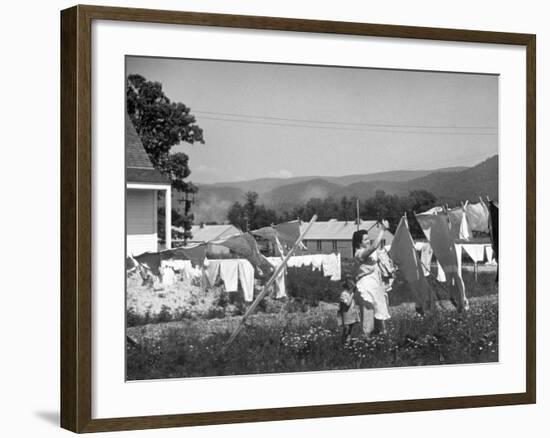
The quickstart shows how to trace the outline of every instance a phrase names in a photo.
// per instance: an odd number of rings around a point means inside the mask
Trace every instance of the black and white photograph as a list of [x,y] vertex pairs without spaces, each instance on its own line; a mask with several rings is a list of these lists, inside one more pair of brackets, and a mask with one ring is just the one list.
[[494,74],[382,69],[358,67],[126,56],[125,88],[126,216],[126,334],[126,381],[139,380],[393,368],[490,363],[499,362],[498,214],[499,210],[499,76]]

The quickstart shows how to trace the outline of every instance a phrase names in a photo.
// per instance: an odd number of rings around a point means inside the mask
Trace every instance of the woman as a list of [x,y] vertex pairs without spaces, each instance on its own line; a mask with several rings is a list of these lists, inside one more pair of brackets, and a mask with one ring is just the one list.
[[376,254],[376,250],[380,244],[385,231],[381,230],[377,238],[371,244],[366,230],[359,230],[353,233],[352,241],[354,258],[359,264],[358,273],[356,279],[356,286],[358,293],[358,303],[360,308],[361,320],[364,334],[368,336],[375,330],[378,332],[385,332],[385,325],[384,321],[390,318],[385,288],[383,281]]

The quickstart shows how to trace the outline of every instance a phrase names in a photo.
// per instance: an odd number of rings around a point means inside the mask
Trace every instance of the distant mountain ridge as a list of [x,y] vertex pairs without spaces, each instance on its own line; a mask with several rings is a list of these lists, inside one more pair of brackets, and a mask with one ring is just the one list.
[[[426,190],[432,193],[443,203],[455,204],[460,201],[476,202],[479,197],[489,196],[498,201],[498,154],[472,167],[460,167],[444,168],[431,171],[420,170],[416,171],[401,170],[362,175],[350,175],[338,177],[298,177],[285,179],[275,178],[265,178],[241,182],[200,185],[195,204],[192,209],[195,216],[195,222],[222,222],[226,220],[227,211],[234,202],[242,202],[246,191],[252,190],[259,193],[259,202],[279,212],[290,211],[295,207],[302,205],[310,199],[332,197],[337,200],[344,196],[365,199],[374,196],[377,190],[382,190],[388,194],[406,195],[413,190]],[[173,201],[173,206],[180,211],[183,206]],[[174,200],[181,198],[181,194],[175,193]]]
[[424,176],[428,175],[434,172],[456,172],[465,170],[469,167],[459,166],[430,170],[401,170],[387,171],[368,174],[354,174],[342,176],[304,176],[285,178],[263,178],[234,182],[221,182],[209,184],[201,184],[198,186],[219,187],[229,187],[241,189],[244,193],[249,190],[253,190],[261,195],[267,192],[282,186],[310,180],[322,179],[328,182],[345,186],[356,182],[365,181],[407,181]]

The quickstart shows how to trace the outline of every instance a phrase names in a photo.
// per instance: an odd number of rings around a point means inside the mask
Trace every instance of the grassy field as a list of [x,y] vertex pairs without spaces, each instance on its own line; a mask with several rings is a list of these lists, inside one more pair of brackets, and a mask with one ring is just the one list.
[[165,322],[138,325],[138,319],[134,326],[127,329],[127,334],[137,345],[127,345],[127,379],[133,380],[266,373],[277,373],[328,370],[491,362],[498,361],[498,295],[488,276],[486,282],[477,283],[468,289],[475,292],[470,300],[471,310],[459,315],[445,298],[438,302],[437,311],[423,317],[417,316],[411,303],[400,303],[391,307],[392,318],[388,322],[388,334],[363,339],[358,332],[350,344],[343,346],[336,316],[336,304],[322,301],[296,309],[296,298],[291,298],[275,312],[260,312],[252,316],[233,344],[222,354],[220,350],[241,317],[226,314],[221,318],[202,316],[172,318],[170,312],[165,311]]

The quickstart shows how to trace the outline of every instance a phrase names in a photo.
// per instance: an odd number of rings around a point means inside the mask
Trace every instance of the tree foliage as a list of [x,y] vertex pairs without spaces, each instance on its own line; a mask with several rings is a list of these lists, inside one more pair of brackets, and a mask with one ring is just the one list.
[[[246,192],[243,203],[235,202],[229,210],[227,216],[229,222],[245,231],[299,218],[305,221],[309,221],[313,215],[317,213],[319,221],[327,221],[331,219],[336,219],[342,221],[356,221],[356,213],[357,199],[344,197],[337,199],[330,197],[324,199],[312,198],[302,206],[295,208],[290,212],[277,212],[258,203],[258,194],[254,192]],[[413,236],[423,238],[423,233],[414,217],[414,212],[419,213],[427,210],[437,205],[437,198],[430,192],[423,190],[409,192],[408,196],[389,195],[382,191],[378,191],[373,197],[359,201],[359,209],[360,217],[364,220],[388,220],[390,231],[394,232],[402,216],[407,213],[410,230]]]
[[[197,193],[197,187],[192,183],[186,180],[191,174],[188,155],[182,152],[170,153],[171,148],[181,142],[193,143],[197,142],[204,144],[203,130],[197,125],[195,117],[191,113],[189,107],[179,102],[172,102],[163,92],[161,83],[149,81],[139,74],[128,75],[126,86],[127,110],[129,116],[154,167],[170,179],[172,187],[177,191],[188,193]],[[184,214],[175,216],[172,211],[173,223],[184,228],[184,237],[189,239],[194,216],[189,211],[189,203],[186,203]],[[159,216],[159,233],[164,235],[163,217]]]
[[196,191],[196,187],[183,179],[190,176],[189,157],[184,153],[170,153],[171,148],[181,142],[193,143],[197,142],[204,144],[203,130],[199,127],[189,107],[180,102],[172,102],[163,92],[161,83],[146,80],[142,75],[133,74],[128,76],[126,85],[127,111],[132,122],[155,168],[170,178],[173,187],[178,190],[187,192]]
[[244,231],[253,230],[279,222],[279,218],[274,210],[268,209],[263,205],[258,205],[258,193],[249,190],[244,196],[244,203],[235,202],[228,211],[227,218],[229,222]]
[[[421,212],[436,206],[438,199],[431,193],[424,190],[412,191],[406,196],[390,195],[378,190],[373,197],[359,201],[359,213],[361,218],[365,220],[388,220],[390,231],[394,232],[402,216],[407,213],[411,232],[415,237],[424,237],[421,230],[413,216],[413,212]],[[312,198],[302,206],[295,208],[290,212],[285,212],[279,215],[279,221],[285,221],[299,218],[308,222],[314,214],[318,214],[318,221],[325,221],[333,219],[344,221],[356,221],[356,198],[343,197],[338,200],[330,197],[324,199]]]
[[[173,226],[177,227],[182,228],[186,230],[181,237],[188,238],[192,237],[189,231],[192,225],[193,214],[183,215],[179,214],[177,210],[172,209],[171,214],[171,222]],[[160,206],[157,210],[158,232],[158,237],[163,240],[165,239],[165,210],[164,206]],[[188,221],[191,220],[191,223]]]

